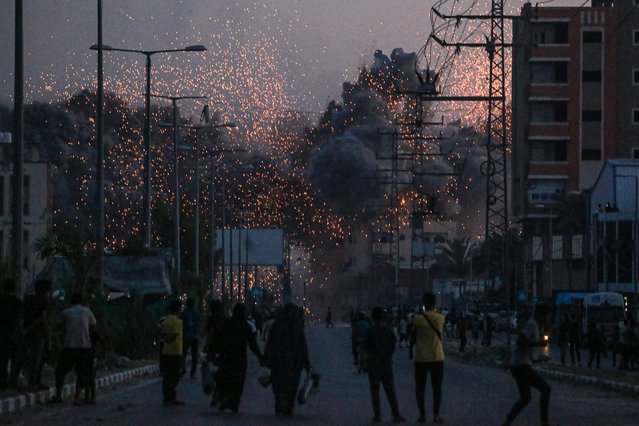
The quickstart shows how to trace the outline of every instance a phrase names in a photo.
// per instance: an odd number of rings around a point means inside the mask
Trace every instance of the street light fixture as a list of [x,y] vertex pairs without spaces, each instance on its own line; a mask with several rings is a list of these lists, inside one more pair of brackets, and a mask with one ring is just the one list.
[[635,197],[634,217],[633,230],[634,248],[632,276],[633,280],[633,319],[637,320],[637,298],[639,275],[639,232],[639,198],[638,200],[639,192],[639,176],[635,175],[617,174],[616,177],[623,178],[632,178],[635,182]]
[[146,81],[145,104],[144,141],[144,197],[143,202],[144,230],[144,245],[147,249],[151,249],[151,164],[150,141],[150,108],[151,86],[151,56],[160,53],[189,52],[200,52],[208,50],[202,45],[192,45],[177,49],[144,50],[120,48],[114,48],[108,45],[104,45],[92,44],[90,50],[125,52],[144,54],[146,58]]

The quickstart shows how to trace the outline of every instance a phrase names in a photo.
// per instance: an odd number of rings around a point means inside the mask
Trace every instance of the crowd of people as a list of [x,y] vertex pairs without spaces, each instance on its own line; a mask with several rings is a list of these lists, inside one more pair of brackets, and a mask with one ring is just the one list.
[[[247,316],[247,310],[244,304],[238,303],[234,305],[230,316],[226,315],[223,304],[218,300],[212,300],[208,307],[208,315],[204,327],[206,360],[215,366],[215,385],[210,405],[222,411],[239,412],[247,372],[249,348],[262,366],[270,370],[270,383],[274,396],[275,414],[286,416],[293,413],[302,371],[310,372],[311,368],[304,328],[303,311],[293,303],[286,304],[273,313],[272,318],[265,322],[257,322]],[[163,343],[161,350],[161,369],[163,377],[163,401],[166,406],[184,405],[183,401],[177,399],[176,389],[181,377],[186,374],[186,346],[191,347],[191,378],[194,378],[199,355],[196,342],[199,338],[201,329],[199,314],[195,311],[193,299],[187,299],[184,311],[180,302],[176,300],[169,305],[167,315],[161,322],[160,329]],[[258,345],[258,336],[265,339],[264,351]]]
[[557,328],[557,343],[560,350],[561,365],[566,365],[566,353],[570,355],[571,366],[581,366],[581,349],[583,345],[588,352],[588,368],[601,368],[601,358],[606,358],[610,354],[611,366],[624,370],[635,370],[639,368],[639,327],[636,321],[628,320],[622,325],[613,325],[611,330],[606,330],[603,324],[593,321],[588,323],[585,333],[582,333],[582,327],[577,315],[573,315],[562,317]]
[[418,423],[426,423],[425,393],[429,374],[433,396],[433,423],[444,423],[440,414],[444,368],[444,354],[443,339],[445,320],[444,315],[435,310],[436,298],[433,293],[426,293],[423,297],[422,306],[414,312],[403,312],[399,309],[391,308],[386,310],[380,306],[373,307],[370,318],[362,311],[352,315],[351,323],[352,329],[352,349],[354,360],[361,372],[366,372],[368,376],[374,416],[373,422],[381,422],[381,408],[379,390],[381,383],[391,408],[393,422],[402,423],[406,421],[400,413],[394,385],[394,378],[392,368],[392,357],[396,347],[405,347],[409,349],[409,358],[414,360],[415,393],[419,414]]
[[[392,368],[392,356],[403,335],[407,335],[410,359],[414,359],[414,381],[416,402],[419,414],[418,423],[426,423],[425,392],[429,375],[432,392],[432,423],[444,423],[440,414],[444,376],[444,336],[451,338],[455,332],[462,342],[461,351],[465,342],[464,337],[469,327],[469,319],[461,316],[453,320],[454,316],[441,313],[435,309],[436,296],[430,292],[423,295],[422,306],[405,316],[400,310],[391,308],[385,311],[381,306],[372,309],[370,319],[362,311],[352,316],[352,347],[355,363],[360,365],[362,352],[366,353],[366,370],[368,374],[373,410],[373,422],[381,422],[381,413],[379,391],[380,383],[384,388],[391,410],[393,422],[400,423],[405,421],[400,411],[395,389]],[[541,332],[549,328],[552,311],[548,305],[538,304],[533,316],[519,329],[513,352],[507,363],[519,390],[519,398],[508,413],[503,425],[510,425],[531,400],[531,388],[540,390],[540,416],[542,425],[549,425],[549,406],[551,387],[532,367],[535,361],[534,348],[548,345]],[[486,346],[486,337],[482,343]]]
[[[239,412],[247,374],[249,350],[269,372],[268,382],[272,387],[275,415],[288,416],[293,414],[303,371],[311,372],[311,366],[305,332],[303,309],[289,302],[265,317],[254,311],[251,319],[245,305],[238,303],[230,307],[217,300],[210,301],[204,322],[193,299],[187,299],[184,307],[180,300],[171,301],[159,328],[161,338],[160,359],[163,404],[167,406],[184,405],[177,397],[177,385],[188,372],[192,380],[196,377],[202,351],[207,362],[215,366],[215,385],[210,404],[222,411]],[[384,389],[394,422],[405,422],[395,390],[392,359],[397,348],[408,348],[408,358],[413,360],[415,394],[419,423],[426,423],[426,389],[429,375],[432,392],[432,422],[441,423],[442,388],[444,381],[444,337],[460,339],[459,351],[464,351],[469,332],[475,345],[490,346],[493,324],[487,315],[482,318],[437,311],[435,294],[425,293],[420,306],[412,310],[375,306],[369,314],[359,311],[351,315],[353,361],[368,376],[374,422],[381,421],[380,387]],[[72,369],[76,374],[75,404],[95,403],[95,368],[97,348],[104,343],[96,329],[97,321],[82,294],[72,294],[67,308],[61,311],[57,324],[48,324],[52,307],[51,281],[42,280],[35,283],[35,294],[26,296],[23,302],[15,296],[15,284],[7,279],[0,301],[0,388],[15,387],[22,376],[31,389],[49,388],[41,383],[44,354],[50,345],[51,329],[63,332],[55,370],[55,402],[61,402],[65,378]],[[561,318],[555,330],[562,366],[569,354],[572,365],[581,363],[580,347],[584,344],[588,351],[588,368],[599,368],[603,357],[611,353],[612,365],[622,369],[638,369],[639,330],[633,320],[607,333],[602,324],[590,323],[584,333],[576,314]],[[551,387],[533,368],[534,348],[549,344],[542,335],[552,328],[552,311],[547,305],[538,304],[529,320],[518,329],[513,352],[507,364],[519,392],[519,399],[514,403],[503,424],[510,425],[531,400],[531,388],[540,391],[540,414],[542,425],[548,424]],[[334,327],[330,307],[325,318],[326,328]],[[264,342],[263,351],[258,343],[259,338]]]
[[39,280],[34,284],[35,294],[25,296],[24,301],[15,296],[15,283],[9,278],[3,284],[3,294],[0,298],[0,389],[18,388],[20,377],[24,377],[30,390],[45,390],[50,388],[43,383],[43,370],[46,356],[53,351],[54,334],[61,332],[61,340],[55,363],[55,396],[52,402],[61,402],[63,385],[67,374],[73,369],[76,374],[76,390],[74,403],[95,403],[95,360],[99,346],[103,341],[96,329],[96,319],[87,305],[88,300],[75,293],[71,295],[69,307],[61,311],[55,324],[51,324],[51,312],[55,304],[51,295],[52,283],[47,280]]

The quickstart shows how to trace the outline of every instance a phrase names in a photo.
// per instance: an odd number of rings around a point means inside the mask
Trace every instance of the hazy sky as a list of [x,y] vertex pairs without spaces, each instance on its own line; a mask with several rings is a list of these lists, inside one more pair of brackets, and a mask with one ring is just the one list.
[[[155,49],[202,43],[211,49],[219,40],[221,52],[207,52],[202,60],[224,60],[225,49],[233,49],[245,43],[247,59],[264,60],[259,50],[262,40],[267,40],[266,47],[281,62],[273,66],[273,72],[282,72],[289,90],[300,96],[297,106],[316,110],[325,105],[327,99],[339,96],[342,81],[355,77],[359,66],[369,62],[375,49],[382,49],[386,54],[396,47],[415,52],[421,47],[430,31],[429,12],[433,0],[264,0],[260,1],[204,0],[103,0],[104,16],[104,43],[116,47]],[[95,75],[95,54],[87,48],[96,41],[96,0],[26,0],[24,4],[25,46],[25,75],[27,79],[27,100],[50,98],[56,94],[75,90],[70,80],[79,81],[89,87]],[[13,0],[0,0],[0,103],[9,104],[13,91]],[[111,72],[110,63],[124,59],[106,58],[106,75]],[[581,4],[575,0],[563,0],[552,4]],[[226,33],[230,33],[234,43],[224,43]],[[126,66],[143,68],[143,61]],[[180,58],[181,68],[187,59]]]

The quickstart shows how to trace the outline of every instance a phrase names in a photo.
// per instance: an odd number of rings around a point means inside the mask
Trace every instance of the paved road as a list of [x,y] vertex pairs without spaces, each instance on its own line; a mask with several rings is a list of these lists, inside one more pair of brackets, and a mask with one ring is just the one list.
[[[0,417],[0,423],[16,425],[149,425],[211,425],[222,424],[245,425],[276,425],[293,423],[304,425],[351,425],[370,424],[372,413],[366,376],[356,373],[350,354],[349,327],[337,327],[329,330],[319,327],[309,328],[307,332],[314,365],[322,375],[321,391],[305,406],[297,407],[294,418],[278,418],[274,416],[273,397],[270,389],[262,389],[255,380],[260,366],[251,358],[246,386],[239,414],[222,413],[209,407],[207,397],[201,394],[198,381],[182,380],[178,389],[178,396],[187,402],[187,406],[164,408],[161,403],[161,383],[159,379],[152,379],[100,396],[96,406],[76,407],[68,405],[43,407],[17,414]],[[449,360],[446,365],[442,414],[447,425],[499,425],[517,396],[514,382],[507,373],[493,368],[468,365]],[[639,400],[590,387],[551,382],[553,389],[551,400],[551,420],[562,425],[604,425],[608,426],[637,425],[639,421]],[[407,358],[407,349],[399,349],[395,357],[396,384],[400,400],[400,409],[411,425],[418,415],[413,394],[412,364]],[[521,414],[518,425],[539,425],[538,395],[534,394],[532,404]],[[391,420],[388,407],[383,399],[383,417],[387,424]],[[432,413],[429,409],[429,424]]]

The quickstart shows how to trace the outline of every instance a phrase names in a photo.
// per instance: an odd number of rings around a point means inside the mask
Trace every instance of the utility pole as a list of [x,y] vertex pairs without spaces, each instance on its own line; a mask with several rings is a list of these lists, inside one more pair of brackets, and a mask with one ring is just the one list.
[[[480,171],[487,178],[486,199],[485,238],[486,249],[485,254],[486,277],[494,278],[495,274],[491,264],[492,255],[501,252],[500,273],[506,278],[507,263],[505,258],[507,233],[509,228],[507,206],[507,150],[508,146],[506,122],[505,75],[505,49],[512,47],[512,43],[506,43],[504,39],[504,20],[509,19],[517,19],[521,17],[504,15],[504,0],[492,0],[490,15],[444,15],[434,8],[432,10],[439,18],[459,22],[463,20],[490,20],[491,32],[485,43],[450,42],[431,34],[430,38],[443,47],[450,47],[458,50],[464,47],[485,49],[488,55],[490,71],[488,96],[444,96],[432,90],[411,93],[417,96],[424,102],[458,101],[475,102],[480,101],[488,103],[488,115],[486,131],[487,137],[487,159],[481,166]],[[501,235],[501,249],[495,248],[493,238]]]
[[15,46],[14,81],[14,117],[12,141],[13,155],[12,230],[12,274],[17,287],[17,296],[22,298],[25,290],[22,278],[23,244],[23,207],[24,203],[23,184],[24,175],[23,170],[23,143],[24,95],[23,20],[23,0],[15,0]]
[[104,197],[104,152],[103,129],[104,125],[103,110],[103,51],[102,0],[97,0],[97,36],[98,40],[97,61],[97,79],[96,110],[96,138],[97,160],[96,168],[97,172],[96,193],[98,212],[96,246],[97,254],[96,275],[99,293],[102,294],[104,290],[104,251],[105,223],[104,216],[105,212]]

